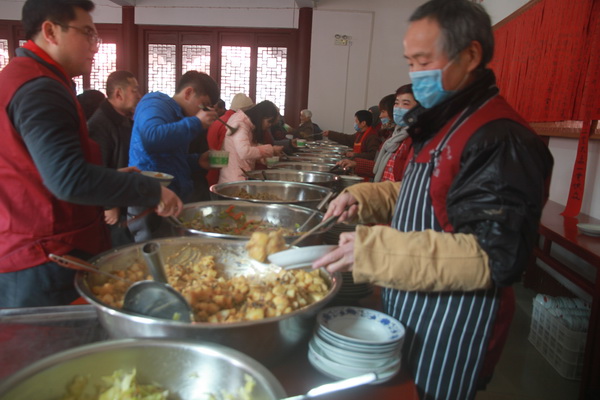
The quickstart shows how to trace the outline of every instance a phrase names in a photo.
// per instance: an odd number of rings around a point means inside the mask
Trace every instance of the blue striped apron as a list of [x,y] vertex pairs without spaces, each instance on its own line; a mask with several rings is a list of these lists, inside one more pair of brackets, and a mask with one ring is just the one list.
[[[467,292],[454,291],[450,292],[409,292],[386,288],[381,293],[385,312],[401,321],[407,329],[403,350],[403,368],[407,368],[413,376],[419,395],[421,399],[445,399],[452,400],[471,399],[475,397],[478,374],[481,368],[499,304],[499,291],[495,289]],[[392,226],[401,231],[421,231],[427,229],[442,231],[441,225],[435,216],[430,196],[431,176],[444,146],[464,119],[460,117],[454,126],[431,154],[429,162],[416,163],[416,156],[408,164],[394,214]]]

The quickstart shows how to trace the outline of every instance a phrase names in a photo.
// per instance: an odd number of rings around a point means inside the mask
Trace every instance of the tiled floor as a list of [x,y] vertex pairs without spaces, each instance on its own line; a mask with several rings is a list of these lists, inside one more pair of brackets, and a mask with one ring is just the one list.
[[579,381],[569,380],[561,377],[527,339],[529,333],[532,308],[532,300],[536,293],[518,284],[515,288],[517,300],[517,306],[514,319],[511,326],[507,343],[495,372],[494,377],[485,391],[478,393],[476,400],[567,400],[577,399],[579,391]]

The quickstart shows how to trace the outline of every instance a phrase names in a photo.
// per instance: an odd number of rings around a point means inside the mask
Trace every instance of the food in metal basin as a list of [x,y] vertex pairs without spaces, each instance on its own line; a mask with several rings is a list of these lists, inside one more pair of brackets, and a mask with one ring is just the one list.
[[[283,315],[305,307],[325,297],[330,289],[318,270],[309,271],[299,270],[271,272],[249,276],[238,276],[228,277],[219,271],[213,255],[203,255],[198,249],[191,246],[185,246],[164,261],[169,284],[182,293],[192,308],[196,322],[222,323],[255,320]],[[130,284],[110,278],[105,284],[93,286],[91,290],[103,303],[115,308],[122,308],[124,295]],[[134,263],[124,271],[111,271],[130,280],[151,279],[146,270],[146,266],[138,262]]]
[[217,225],[213,225],[206,223],[204,217],[201,215],[196,216],[190,220],[181,222],[184,227],[201,231],[244,236],[249,236],[255,232],[268,232],[279,231],[284,236],[293,236],[301,234],[301,232],[297,232],[293,229],[277,226],[267,221],[251,219],[248,219],[244,212],[236,212],[234,204],[219,214],[219,218],[223,221]]
[[276,195],[270,193],[264,192],[252,194],[247,191],[243,188],[233,195],[233,197],[244,198],[242,199],[264,200],[268,200],[281,201],[284,200],[280,197]]
[[95,391],[90,387],[87,377],[80,375],[75,377],[67,389],[67,394],[60,399],[63,400],[112,400],[119,399],[142,400],[167,400],[170,392],[155,384],[143,385],[137,382],[135,368],[130,372],[120,369],[114,372],[111,376],[106,376],[102,377],[104,387],[100,387],[94,388],[97,394],[93,395],[88,393]]
[[264,263],[268,255],[287,249],[287,245],[281,232],[269,232],[268,234],[264,232],[254,232],[246,246],[246,248],[250,257]]

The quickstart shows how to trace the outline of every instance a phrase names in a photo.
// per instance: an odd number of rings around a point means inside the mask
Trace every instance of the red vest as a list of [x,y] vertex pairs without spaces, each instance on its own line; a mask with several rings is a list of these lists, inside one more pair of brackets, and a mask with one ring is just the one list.
[[98,146],[88,136],[85,117],[73,91],[66,83],[45,66],[28,57],[17,57],[10,62],[0,74],[0,143],[0,182],[0,268],[0,272],[9,272],[21,270],[48,262],[47,255],[51,253],[64,254],[76,249],[92,254],[96,254],[109,248],[107,230],[103,220],[103,210],[99,207],[75,204],[59,200],[46,188],[21,136],[15,129],[7,114],[8,105],[17,90],[25,83],[33,79],[44,76],[59,81],[72,96],[79,112],[79,137],[83,154],[87,162],[101,165],[101,154]]
[[[443,230],[447,232],[453,232],[453,228],[448,220],[446,208],[446,198],[450,187],[459,170],[461,155],[465,145],[475,132],[484,125],[494,120],[505,119],[513,120],[530,129],[528,124],[505,100],[502,96],[498,95],[491,99],[464,121],[442,149],[438,164],[432,175],[430,189],[430,194],[432,201],[435,215]],[[448,122],[432,140],[421,149],[417,158],[416,162],[429,162],[430,154],[444,138],[446,134],[457,118],[457,116]],[[409,155],[408,159],[412,159],[414,148]]]

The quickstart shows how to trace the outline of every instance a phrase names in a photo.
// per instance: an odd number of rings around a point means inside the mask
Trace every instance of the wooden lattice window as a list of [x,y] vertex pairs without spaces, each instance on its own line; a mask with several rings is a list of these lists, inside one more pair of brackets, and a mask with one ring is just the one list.
[[182,47],[182,74],[188,71],[193,70],[203,72],[209,75],[211,74],[211,70],[210,66],[211,62],[211,47],[208,45],[192,45],[184,44]]
[[256,98],[257,102],[264,100],[270,100],[279,107],[281,114],[285,113],[286,84],[287,80],[287,48],[283,47],[259,47],[257,57]]
[[236,93],[241,93],[250,94],[250,86],[251,48],[238,46],[221,46],[221,81],[220,86],[222,99],[224,100],[228,108],[230,101]]
[[6,39],[0,39],[0,70],[1,70],[8,64],[9,60],[9,53],[8,40]]
[[176,54],[177,46],[169,44],[148,44],[148,92],[159,91],[171,95],[175,94],[176,82]]

